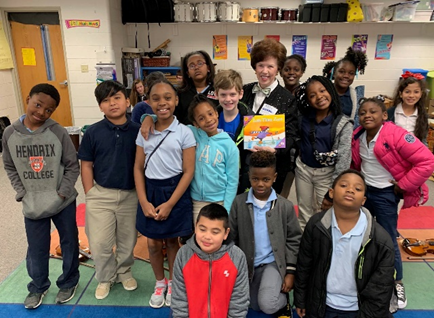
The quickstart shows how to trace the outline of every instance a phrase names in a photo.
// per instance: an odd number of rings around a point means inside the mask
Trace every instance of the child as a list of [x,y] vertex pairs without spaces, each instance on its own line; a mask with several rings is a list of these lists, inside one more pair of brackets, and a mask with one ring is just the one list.
[[398,216],[397,209],[400,198],[403,194],[404,202],[403,209],[425,203],[428,198],[428,188],[425,183],[434,170],[434,155],[412,134],[391,122],[383,122],[388,118],[384,103],[376,97],[362,100],[359,110],[359,117],[361,126],[354,131],[352,143],[352,166],[364,175],[368,188],[365,206],[392,238],[395,250],[396,288],[398,299],[398,305],[400,309],[405,308],[407,301],[402,281],[403,273],[401,257],[397,240],[397,224]]
[[249,289],[247,265],[244,253],[232,242],[227,240],[230,230],[228,226],[228,213],[222,206],[213,203],[202,208],[197,219],[194,236],[188,240],[186,245],[181,248],[177,254],[174,266],[173,283],[173,294],[171,307],[174,318],[181,317],[200,318],[207,316],[239,318],[246,317],[249,304]]
[[300,55],[294,54],[287,57],[285,61],[284,67],[281,69],[280,74],[285,84],[285,88],[289,91],[294,95],[300,84],[300,79],[306,71],[307,65],[306,60]]
[[282,190],[284,181],[289,170],[290,164],[290,150],[295,147],[298,136],[297,116],[298,116],[297,106],[293,95],[287,90],[281,86],[276,78],[277,74],[284,66],[287,51],[284,45],[273,39],[267,38],[255,43],[250,54],[251,58],[251,65],[255,72],[258,82],[247,84],[243,87],[244,94],[241,100],[257,115],[264,115],[285,114],[286,148],[282,149],[276,149],[266,146],[255,146],[254,151],[262,150],[276,153],[277,163],[277,179],[274,185],[274,189],[278,194]]
[[297,94],[299,109],[302,115],[300,119],[300,131],[301,135],[300,148],[300,154],[296,159],[295,179],[297,199],[299,206],[299,220],[302,230],[312,215],[316,212],[316,206],[324,210],[331,207],[332,201],[328,196],[328,190],[334,178],[341,172],[349,168],[351,160],[351,134],[353,130],[353,123],[349,118],[341,113],[340,102],[336,91],[330,80],[321,76],[313,76],[300,86]]
[[113,284],[121,282],[125,290],[131,291],[137,289],[137,281],[132,277],[131,267],[134,262],[133,250],[136,243],[135,221],[138,201],[134,183],[133,168],[135,157],[135,139],[140,128],[139,124],[131,122],[126,116],[127,109],[130,105],[125,87],[117,81],[104,81],[95,88],[95,96],[101,111],[106,115],[104,119],[88,127],[81,143],[78,154],[81,164],[81,175],[86,201],[86,231],[95,264],[96,278],[98,285],[95,292],[96,299],[103,299],[107,297]]
[[[138,103],[137,103],[134,108],[132,112],[131,120],[134,122],[141,124],[141,118],[143,114],[153,114],[153,112],[151,107],[146,101],[142,101]],[[146,87],[149,87],[154,81],[163,79],[166,77],[165,76],[162,72],[156,71],[151,73],[145,78],[145,83]]]
[[228,133],[238,147],[240,155],[240,162],[239,181],[237,193],[239,194],[245,192],[250,186],[248,178],[248,162],[251,152],[247,150],[244,150],[244,124],[243,117],[249,115],[254,115],[253,111],[239,100],[243,97],[243,89],[242,76],[236,71],[231,69],[229,70],[222,70],[217,73],[214,80],[214,85],[219,102],[219,123],[218,127]]
[[219,120],[216,108],[212,101],[201,94],[197,94],[194,98],[188,109],[190,121],[193,122],[194,126],[189,126],[193,133],[197,143],[196,154],[195,172],[193,180],[191,184],[191,196],[193,200],[193,217],[195,222],[201,208],[212,202],[220,203],[229,211],[236,194],[238,184],[239,162],[239,153],[238,149],[228,134],[218,128],[218,124]]
[[260,310],[267,314],[275,314],[279,317],[287,313],[287,294],[293,287],[298,251],[301,235],[301,231],[295,213],[293,204],[285,198],[278,196],[272,186],[276,179],[276,160],[275,155],[267,151],[260,151],[252,154],[250,162],[249,173],[251,185],[249,192],[238,195],[235,199],[230,212],[230,228],[236,245],[240,247],[246,255],[250,282],[250,299],[251,307],[255,310]]
[[[175,88],[165,79],[153,82],[149,89],[149,102],[157,118],[155,129],[147,141],[139,133],[136,140],[137,148],[134,169],[134,175],[139,201],[137,213],[137,230],[148,238],[148,246],[151,264],[157,281],[149,303],[152,308],[160,308],[165,304],[169,307],[171,302],[173,265],[179,246],[177,237],[192,234],[192,205],[189,186],[194,174],[195,156],[195,148],[196,144],[193,134],[190,129],[181,124],[173,115],[178,99]],[[164,275],[163,263],[164,259],[162,251],[163,238],[166,244],[170,276],[168,282]]]
[[359,96],[358,98],[355,88],[351,87],[356,75],[365,73],[364,72],[368,62],[366,54],[360,51],[355,51],[350,47],[349,47],[344,58],[336,62],[328,62],[323,69],[323,75],[331,80],[334,80],[334,85],[339,95],[342,109],[342,113],[348,116],[354,120],[357,114]]
[[215,95],[213,84],[215,73],[215,69],[211,59],[207,52],[201,50],[188,53],[183,57],[181,70],[182,72],[182,83],[179,89],[179,105],[176,107],[175,114],[177,118],[181,123],[186,125],[191,123],[188,118],[188,108],[193,99],[193,97],[199,93],[203,94],[210,99],[214,101],[216,107],[218,105],[218,101]]
[[59,105],[60,95],[56,88],[46,83],[34,86],[26,99],[27,106],[26,113],[4,131],[2,142],[4,167],[14,189],[17,193],[16,200],[23,203],[23,213],[28,245],[27,256],[27,268],[28,274],[32,280],[27,286],[29,293],[24,302],[25,309],[34,309],[39,307],[50,286],[49,273],[49,257],[51,220],[54,223],[59,233],[63,258],[62,273],[56,283],[60,289],[55,300],[57,304],[66,303],[74,297],[79,282],[78,259],[78,232],[76,224],[76,202],[77,192],[74,187],[79,174],[79,166],[75,148],[66,130],[50,118]]
[[137,103],[141,102],[146,100],[145,87],[145,86],[144,82],[140,79],[135,79],[132,85],[132,87],[130,95],[130,103],[132,105],[128,108],[134,108]]
[[334,180],[330,195],[333,199],[333,206],[328,211],[324,211],[315,215],[309,220],[302,237],[298,256],[294,295],[294,303],[297,309],[297,314],[301,317],[322,317],[326,318],[339,317],[351,318],[362,317],[394,317],[389,314],[389,303],[393,292],[394,258],[394,251],[392,242],[387,232],[379,225],[375,221],[367,209],[361,207],[365,201],[366,184],[363,177],[359,172],[352,170],[345,170]]
[[407,72],[401,76],[401,77],[394,100],[394,107],[388,109],[388,119],[403,128],[412,133],[421,141],[427,146],[427,137],[429,128],[428,121],[428,115],[425,108],[425,102],[427,97],[425,81],[423,75]]

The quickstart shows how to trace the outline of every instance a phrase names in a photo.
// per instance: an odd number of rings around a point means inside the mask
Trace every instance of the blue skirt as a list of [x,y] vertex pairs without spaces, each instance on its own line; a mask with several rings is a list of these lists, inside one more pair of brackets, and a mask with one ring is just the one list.
[[[190,187],[188,187],[182,196],[173,208],[167,219],[163,221],[156,221],[152,218],[146,218],[139,203],[138,205],[136,223],[137,230],[146,237],[154,239],[164,239],[190,235],[193,231],[193,223],[192,202],[190,194]],[[145,177],[146,194],[149,202],[152,203],[155,208],[169,200],[176,188],[183,174],[181,174],[171,178],[163,180],[150,179]]]

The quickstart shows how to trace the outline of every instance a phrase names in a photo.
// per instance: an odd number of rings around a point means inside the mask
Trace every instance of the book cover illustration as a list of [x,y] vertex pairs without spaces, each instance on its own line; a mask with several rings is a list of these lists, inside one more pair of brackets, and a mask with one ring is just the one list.
[[274,148],[286,148],[285,135],[285,115],[281,114],[279,115],[264,115],[244,116],[244,149],[251,149],[255,146],[268,146]]

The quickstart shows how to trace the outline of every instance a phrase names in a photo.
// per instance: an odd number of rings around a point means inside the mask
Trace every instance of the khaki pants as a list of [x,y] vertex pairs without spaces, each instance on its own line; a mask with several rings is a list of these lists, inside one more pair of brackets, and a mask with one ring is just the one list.
[[135,226],[138,201],[136,190],[131,190],[109,189],[95,184],[86,195],[86,224],[85,228],[88,238],[91,252],[95,263],[96,276],[97,282],[120,282],[132,277],[131,268],[134,262],[133,251],[137,238],[137,232]]
[[304,230],[305,227],[311,216],[315,213],[320,211],[321,204],[326,193],[332,185],[332,178],[335,167],[312,168],[304,164],[298,156],[296,161],[295,180],[299,213],[298,217],[301,229]]

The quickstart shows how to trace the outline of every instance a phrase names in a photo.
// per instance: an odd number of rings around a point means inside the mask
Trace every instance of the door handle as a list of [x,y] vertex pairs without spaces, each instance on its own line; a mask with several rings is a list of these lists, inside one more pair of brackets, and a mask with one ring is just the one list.
[[61,85],[66,85],[67,87],[68,83],[66,79],[65,81],[58,83]]

